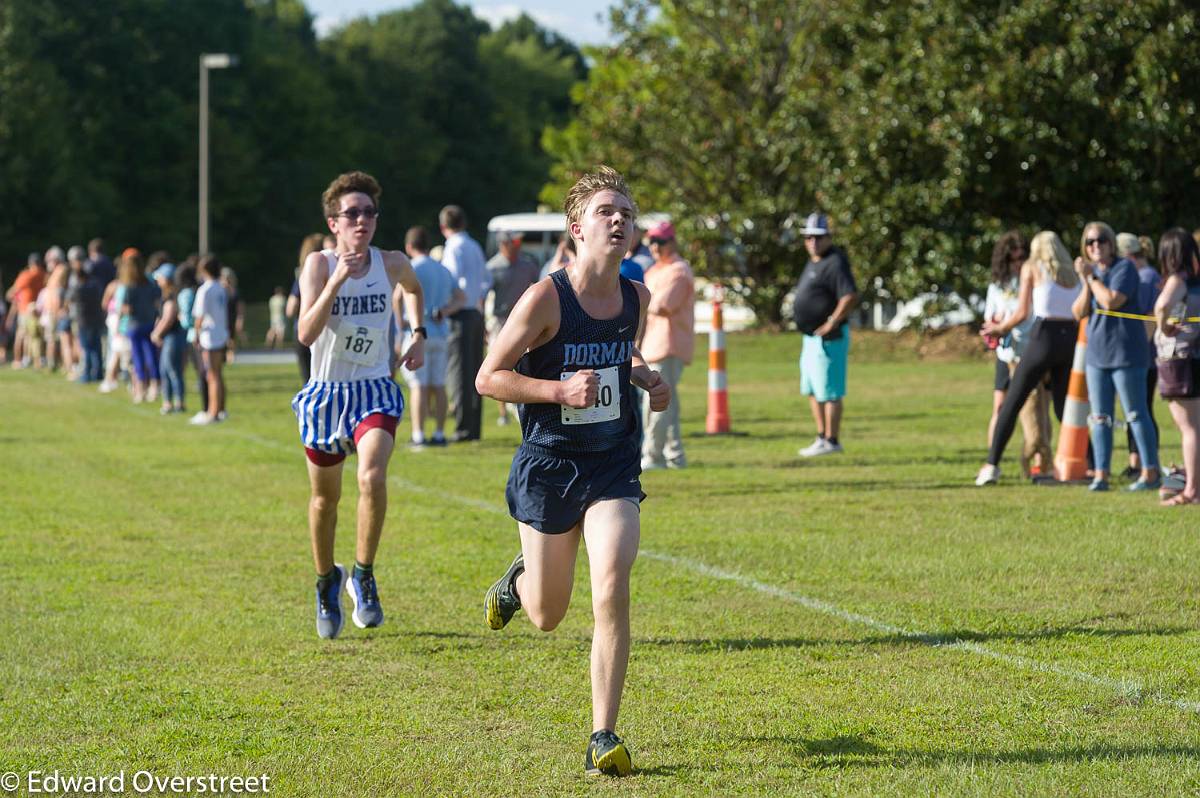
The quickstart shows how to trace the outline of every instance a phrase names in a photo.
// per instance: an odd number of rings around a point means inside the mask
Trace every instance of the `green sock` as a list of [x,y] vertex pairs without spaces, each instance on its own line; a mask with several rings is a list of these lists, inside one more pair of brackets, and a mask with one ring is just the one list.
[[318,574],[318,584],[323,587],[326,586],[337,577],[337,568],[333,567],[327,574]]
[[355,563],[354,570],[356,576],[360,576],[373,575],[373,564],[364,565],[356,561]]

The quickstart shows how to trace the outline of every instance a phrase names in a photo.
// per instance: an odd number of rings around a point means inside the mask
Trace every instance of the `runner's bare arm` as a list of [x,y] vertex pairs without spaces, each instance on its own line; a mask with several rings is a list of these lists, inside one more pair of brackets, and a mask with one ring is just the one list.
[[297,337],[302,345],[311,346],[316,340],[327,325],[338,292],[341,286],[349,276],[348,270],[343,268],[343,261],[339,258],[339,264],[332,275],[327,274],[326,257],[320,252],[314,252],[309,255],[304,264],[300,279],[301,298],[297,332]]
[[1177,303],[1183,300],[1187,293],[1185,280],[1177,274],[1171,274],[1163,285],[1154,307],[1154,314],[1159,328],[1164,336],[1173,337],[1179,332],[1179,325],[1185,322],[1178,319],[1170,320],[1170,313]]
[[[631,383],[649,393],[651,410],[658,412],[665,410],[670,401],[670,386],[662,379],[660,374],[648,367],[637,346],[635,346],[632,354]],[[650,290],[640,283],[634,283],[640,298],[639,328],[635,340],[640,341],[643,333],[650,297]]]
[[[557,332],[560,320],[560,312],[557,293],[552,280],[546,279],[534,285],[522,295],[490,348],[476,378],[476,389],[480,394],[508,403],[549,403],[566,404],[573,407],[584,407],[588,382],[598,383],[598,377],[593,370],[579,371],[568,381],[541,380],[518,374],[513,370],[521,356],[527,351],[552,339]],[[595,400],[594,388],[590,399]]]
[[[405,316],[409,321],[410,327],[415,328],[421,325],[424,318],[424,302],[423,291],[409,260],[404,253],[397,251],[388,251],[383,253],[389,279],[394,286],[393,301],[397,290],[402,292],[405,312]],[[401,362],[411,370],[416,370],[424,364],[424,336],[413,336],[412,341],[407,350],[400,354]]]
[[[644,333],[646,319],[651,298],[651,292],[645,285],[639,282],[633,282],[639,297],[639,320],[637,332],[634,341],[640,342]],[[638,346],[634,346],[632,358],[631,382],[638,387],[645,389],[643,382],[647,372],[651,371],[646,364]]]
[[405,317],[409,320],[412,327],[420,326],[424,315],[424,302],[423,291],[409,260],[404,253],[397,251],[385,251],[383,255],[389,278],[393,286],[402,289]]

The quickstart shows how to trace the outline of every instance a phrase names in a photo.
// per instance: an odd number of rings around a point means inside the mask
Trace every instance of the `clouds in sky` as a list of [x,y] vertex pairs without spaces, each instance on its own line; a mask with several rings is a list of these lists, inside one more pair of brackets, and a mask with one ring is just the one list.
[[[524,3],[467,2],[474,13],[496,27],[524,12],[544,27],[554,31],[579,45],[602,44],[610,41],[607,20],[608,0],[532,0]],[[308,0],[307,5],[316,18],[315,27],[319,36],[327,35],[330,31],[354,18],[366,15],[373,16],[412,4],[403,0]]]

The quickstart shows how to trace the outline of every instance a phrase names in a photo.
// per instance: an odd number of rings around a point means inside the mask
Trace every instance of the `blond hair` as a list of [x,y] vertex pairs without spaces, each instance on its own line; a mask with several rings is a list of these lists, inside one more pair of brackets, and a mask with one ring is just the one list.
[[1033,237],[1030,246],[1030,254],[1028,262],[1033,264],[1044,279],[1050,279],[1067,288],[1075,287],[1078,283],[1078,278],[1074,270],[1069,252],[1058,235],[1052,231],[1041,231]]
[[564,204],[568,236],[572,224],[579,222],[588,203],[595,194],[605,190],[611,190],[624,196],[631,203],[635,219],[638,210],[624,177],[613,168],[601,164],[595,171],[582,175],[568,192]]
[[1096,230],[1108,241],[1113,248],[1113,253],[1116,257],[1116,234],[1112,227],[1103,222],[1097,221],[1088,222],[1084,227],[1080,240],[1080,254],[1085,260],[1089,258],[1086,245],[1087,234],[1089,230]]
[[302,269],[309,255],[322,250],[324,242],[324,235],[320,233],[314,233],[307,236],[303,239],[299,253],[299,266]]

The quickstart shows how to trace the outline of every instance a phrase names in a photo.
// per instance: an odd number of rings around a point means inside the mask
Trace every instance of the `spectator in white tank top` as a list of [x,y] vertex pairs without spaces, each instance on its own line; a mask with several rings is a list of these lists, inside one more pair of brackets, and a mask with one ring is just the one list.
[[1014,429],[1019,411],[1032,391],[1049,376],[1055,414],[1062,421],[1078,326],[1071,312],[1071,300],[1078,292],[1078,283],[1068,251],[1058,235],[1051,231],[1043,231],[1034,236],[1030,246],[1030,256],[1021,268],[1017,310],[1001,322],[984,321],[983,334],[1003,338],[1024,321],[1032,311],[1036,318],[998,415],[986,462],[977,475],[975,484],[979,486],[997,483],[1003,451]]

